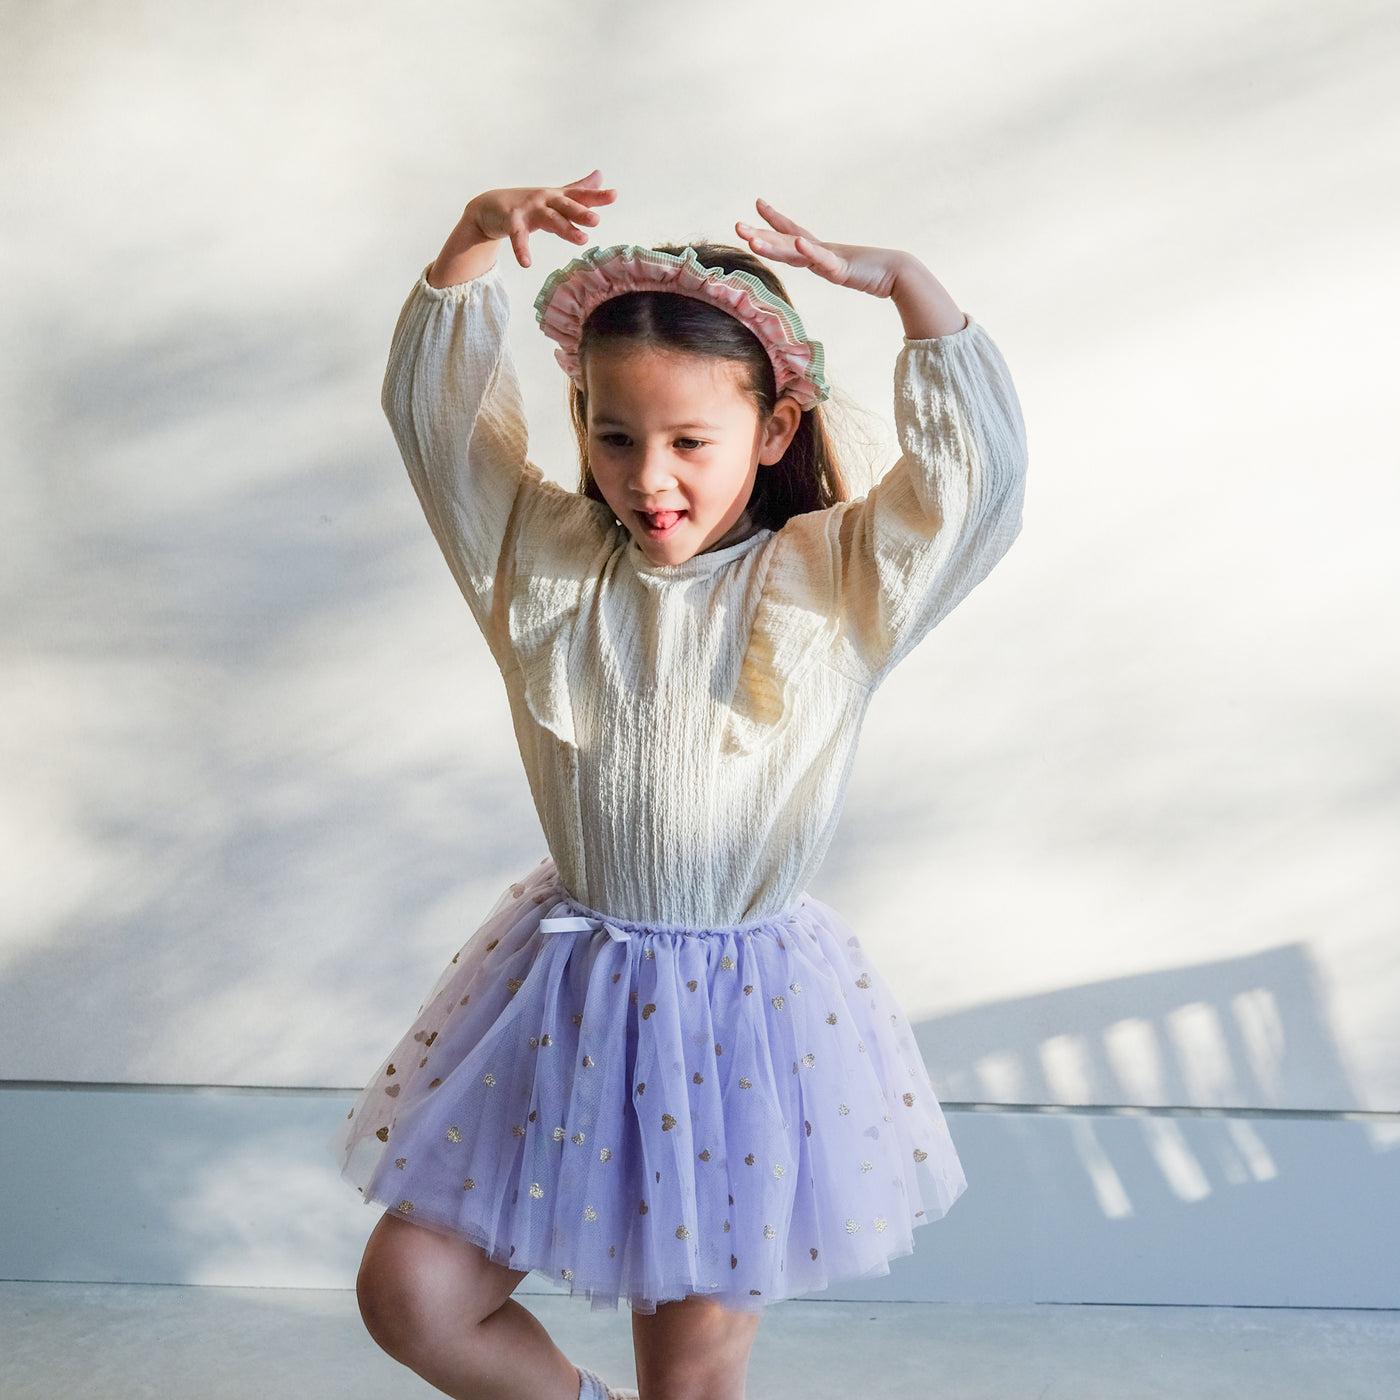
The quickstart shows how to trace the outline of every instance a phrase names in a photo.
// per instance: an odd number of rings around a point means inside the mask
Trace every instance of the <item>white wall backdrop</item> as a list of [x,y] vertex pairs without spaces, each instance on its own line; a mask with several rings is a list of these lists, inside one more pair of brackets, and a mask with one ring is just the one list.
[[[599,233],[606,242],[724,234],[761,193],[830,236],[915,248],[1000,341],[1021,386],[1034,458],[1025,534],[1000,570],[907,664],[876,703],[836,847],[816,889],[857,925],[907,1004],[946,1096],[981,1101],[1400,1111],[1400,910],[1396,883],[1400,686],[1394,330],[1400,311],[1400,15],[1390,3],[1234,0],[835,4],[449,3],[12,3],[0,6],[0,473],[0,850],[0,1078],[172,1084],[349,1085],[363,1080],[502,886],[543,853],[495,672],[422,522],[376,402],[384,352],[402,298],[473,192],[497,184],[560,181],[599,165],[622,193]],[[890,308],[794,276],[793,294],[847,392],[884,416],[899,326]],[[566,254],[537,239],[535,271],[510,275],[536,458],[562,480],[571,472],[560,376],[527,313],[540,278]],[[1372,1151],[1397,1140],[1378,1120]]]

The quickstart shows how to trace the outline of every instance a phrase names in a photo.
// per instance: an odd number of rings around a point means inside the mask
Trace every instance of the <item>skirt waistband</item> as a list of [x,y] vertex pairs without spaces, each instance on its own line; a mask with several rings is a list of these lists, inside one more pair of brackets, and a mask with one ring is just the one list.
[[621,919],[590,908],[566,895],[560,898],[540,921],[540,931],[547,934],[564,934],[605,931],[614,942],[624,942],[650,935],[709,938],[749,934],[777,929],[799,923],[798,912],[810,903],[809,897],[804,893],[788,906],[760,919],[727,926],[703,927]]

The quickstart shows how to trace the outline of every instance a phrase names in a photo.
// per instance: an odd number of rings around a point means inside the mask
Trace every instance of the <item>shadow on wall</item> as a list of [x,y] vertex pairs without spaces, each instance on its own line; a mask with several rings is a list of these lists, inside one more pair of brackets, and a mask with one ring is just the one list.
[[1317,973],[1306,947],[1291,945],[1244,957],[1124,977],[978,1007],[920,1022],[916,1037],[941,1099],[1008,1104],[1119,1105],[1335,1110],[1360,1109],[1326,1017]]
[[[1357,1102],[1321,1000],[1317,975],[1305,948],[1288,946],[1253,956],[1110,980],[932,1018],[914,1026],[916,1039],[944,1105],[1080,1107],[1097,1111],[1066,1114],[1055,1128],[1006,1125],[1007,1132],[1033,1155],[1021,1164],[1110,1221],[1189,1206],[1248,1185],[1267,1185],[1278,1199],[1290,1199],[1307,1184],[1293,1208],[1307,1215],[1317,1192],[1332,1191],[1349,1168],[1337,1150],[1343,1142],[1356,1144],[1355,1166],[1366,1177],[1365,1159],[1400,1145],[1400,1121],[1380,1114],[1359,1122],[1338,1119]],[[1312,1159],[1312,1145],[1326,1141],[1329,1162]],[[1052,1144],[1064,1160],[1050,1167],[1043,1157]],[[1304,1154],[1292,1166],[1279,1152]]]

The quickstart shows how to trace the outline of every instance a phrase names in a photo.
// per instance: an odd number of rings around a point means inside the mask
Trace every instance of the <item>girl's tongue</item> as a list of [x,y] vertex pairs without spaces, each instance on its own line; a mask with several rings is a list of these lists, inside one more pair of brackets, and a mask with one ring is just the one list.
[[642,517],[652,530],[659,533],[667,530],[679,520],[680,512],[672,510],[645,513]]

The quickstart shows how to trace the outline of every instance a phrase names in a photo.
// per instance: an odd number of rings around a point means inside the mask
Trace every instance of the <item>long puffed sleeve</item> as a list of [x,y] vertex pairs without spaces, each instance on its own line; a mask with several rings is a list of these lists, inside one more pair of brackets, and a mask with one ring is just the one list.
[[871,688],[992,569],[1019,533],[1026,466],[1025,434],[1019,403],[1006,365],[990,337],[973,321],[962,330],[945,338],[906,342],[895,367],[896,423],[903,455],[866,498],[791,519],[774,540],[758,611],[733,704],[729,748],[750,751],[778,730],[793,711],[792,691],[819,661]]
[[939,339],[906,342],[895,367],[896,425],[904,456],[865,499],[840,512],[836,541],[841,615],[846,639],[876,682],[981,581],[1009,548],[1020,531],[1027,457],[1024,425],[1016,392],[1001,353],[982,328],[971,322],[962,331]]
[[[517,542],[528,533],[529,565],[555,573],[574,574],[580,555],[591,559],[599,540],[599,513],[593,504],[546,481],[527,459],[527,433],[518,381],[506,343],[510,304],[500,273],[495,269],[472,281],[439,290],[420,277],[404,305],[395,328],[381,401],[429,525],[460,588],[499,659],[507,642],[506,608],[518,573]],[[568,589],[543,616],[530,619],[536,631],[550,630],[574,599]]]

